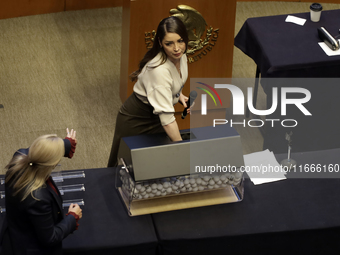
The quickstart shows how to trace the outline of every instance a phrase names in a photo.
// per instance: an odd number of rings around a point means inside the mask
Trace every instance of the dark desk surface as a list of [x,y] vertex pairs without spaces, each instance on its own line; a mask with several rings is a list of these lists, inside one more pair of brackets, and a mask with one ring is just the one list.
[[266,125],[264,136],[264,149],[268,149],[277,153],[283,153],[286,149],[285,133],[292,131],[295,151],[322,150],[340,147],[340,134],[337,129],[340,122],[338,111],[339,103],[338,97],[340,90],[339,81],[327,83],[324,79],[312,81],[294,79],[286,80],[276,78],[314,78],[331,77],[336,78],[340,77],[340,56],[327,56],[317,43],[321,41],[318,36],[317,28],[323,26],[334,36],[339,35],[340,21],[340,10],[322,11],[320,22],[314,22],[310,21],[310,13],[299,13],[290,15],[306,19],[304,26],[291,23],[285,21],[288,15],[284,15],[250,18],[246,20],[235,39],[235,46],[239,48],[246,54],[254,60],[261,72],[261,85],[267,95],[267,110],[272,106],[272,87],[302,87],[308,89],[311,93],[311,100],[305,105],[312,115],[311,117],[306,117],[294,106],[287,110],[287,116],[282,116],[280,110],[280,97],[278,102],[279,108],[273,113],[265,118],[270,119],[295,119],[299,124],[295,127],[289,129],[277,124],[274,129]]
[[80,227],[75,233],[64,240],[63,245],[66,254],[76,251],[82,254],[94,254],[94,252],[101,254],[155,254],[158,241],[156,235],[152,221],[151,216],[147,215],[139,217],[129,217],[115,188],[115,168],[105,168],[103,169],[93,169],[85,170],[86,176],[84,180],[85,187],[84,198],[85,205],[83,208],[83,217],[80,221]]
[[235,38],[234,44],[246,54],[254,60],[261,72],[261,77],[340,77],[339,67],[340,65],[340,56],[328,57],[317,43],[321,41],[318,36],[317,28],[323,26],[328,30],[331,35],[335,36],[339,35],[340,14],[340,10],[333,10],[329,11],[323,11],[319,22],[311,22],[309,13],[290,14],[307,20],[303,26],[287,22],[285,22],[287,15],[283,15],[251,18],[247,19]]
[[[85,184],[85,192],[81,192],[65,193],[62,200],[83,198],[85,205],[81,206],[83,210],[83,217],[79,222],[80,224],[79,229],[67,237],[63,242],[64,254],[99,254],[124,254],[149,255],[156,254],[158,240],[154,228],[151,216],[147,215],[138,217],[129,217],[115,189],[115,168],[105,168],[103,169],[89,169],[85,170],[85,178],[65,180],[61,185],[80,184]],[[4,214],[0,214],[1,226]],[[64,208],[65,214],[68,208]]]
[[[65,254],[164,254],[168,255],[193,254],[271,254],[339,254],[340,246],[338,239],[340,232],[340,178],[328,179],[295,179],[289,172],[287,180],[254,186],[248,178],[245,182],[244,200],[236,203],[197,208],[133,217],[129,217],[115,189],[114,181],[115,177],[113,168],[84,170],[86,175],[86,179],[80,179],[75,183],[84,183],[86,191],[81,193],[73,192],[74,198],[84,198],[83,217],[80,222],[79,230],[64,240]],[[299,164],[340,164],[340,149],[292,154],[292,158],[296,159]],[[277,155],[279,162],[287,155]]]
[[[339,254],[340,248],[337,237],[340,233],[340,179],[289,179],[273,183],[270,183],[254,186],[248,178],[245,182],[244,201],[237,203],[161,213],[152,215],[159,237],[163,254],[236,254]],[[294,155],[300,164],[306,164],[310,162],[327,163],[330,153],[336,158],[336,162],[340,163],[339,155],[340,149],[316,153],[312,152]]]

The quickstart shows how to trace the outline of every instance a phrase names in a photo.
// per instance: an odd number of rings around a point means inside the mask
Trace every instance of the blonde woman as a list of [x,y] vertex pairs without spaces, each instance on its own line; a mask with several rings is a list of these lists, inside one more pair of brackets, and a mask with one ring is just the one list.
[[2,232],[2,254],[62,254],[62,240],[78,228],[78,221],[82,216],[82,211],[78,204],[73,204],[68,208],[68,213],[65,217],[62,212],[62,198],[57,187],[50,175],[52,171],[64,156],[71,158],[74,152],[76,144],[76,132],[72,129],[70,133],[67,128],[67,136],[64,140],[54,135],[47,135],[41,136],[35,140],[29,148],[17,150],[12,159],[6,167],[7,170],[5,180],[6,204],[6,217]]

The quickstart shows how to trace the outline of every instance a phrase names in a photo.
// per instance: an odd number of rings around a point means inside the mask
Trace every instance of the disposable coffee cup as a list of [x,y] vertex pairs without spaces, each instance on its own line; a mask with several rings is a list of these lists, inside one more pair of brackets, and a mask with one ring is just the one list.
[[321,16],[322,6],[322,5],[318,3],[314,3],[310,5],[310,13],[311,21],[314,22],[319,22]]

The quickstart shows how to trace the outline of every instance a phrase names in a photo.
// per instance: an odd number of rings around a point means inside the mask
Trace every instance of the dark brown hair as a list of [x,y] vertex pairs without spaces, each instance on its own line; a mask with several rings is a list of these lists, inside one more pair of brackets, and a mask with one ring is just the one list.
[[186,52],[188,43],[188,36],[186,28],[182,21],[179,18],[172,16],[164,19],[159,23],[152,48],[147,52],[139,64],[139,69],[134,72],[129,76],[132,81],[137,81],[138,76],[147,62],[151,60],[160,52],[162,52],[162,60],[160,64],[161,66],[167,60],[167,56],[163,49],[158,42],[162,42],[162,41],[167,33],[176,33],[184,40],[186,47],[185,53]]

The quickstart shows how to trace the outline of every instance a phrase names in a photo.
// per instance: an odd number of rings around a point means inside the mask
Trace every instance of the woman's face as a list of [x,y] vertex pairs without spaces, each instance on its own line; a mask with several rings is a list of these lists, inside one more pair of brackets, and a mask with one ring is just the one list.
[[167,56],[172,62],[176,64],[176,62],[180,60],[185,51],[186,47],[184,40],[176,33],[166,33],[161,43],[161,45],[163,48]]

